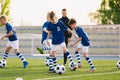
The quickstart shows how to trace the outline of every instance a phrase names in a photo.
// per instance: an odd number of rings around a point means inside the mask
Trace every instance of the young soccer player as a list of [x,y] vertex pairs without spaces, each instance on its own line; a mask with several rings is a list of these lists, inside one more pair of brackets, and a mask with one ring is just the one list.
[[[68,24],[69,20],[69,18],[67,16],[67,9],[63,8],[65,9],[62,9],[62,16],[59,20],[63,22],[65,25],[66,26],[72,30],[69,26]],[[72,36],[72,34],[67,31],[64,32],[65,40],[66,47],[68,47],[68,43],[69,43]],[[67,60],[67,56],[64,51],[64,66],[66,64]]]
[[73,46],[78,43],[79,43],[76,49],[75,50],[75,54],[78,61],[78,68],[82,67],[80,57],[80,53],[78,51],[82,49],[84,58],[86,59],[86,62],[87,60],[90,66],[90,70],[89,68],[88,72],[95,72],[96,69],[95,68],[92,62],[92,61],[88,55],[88,50],[90,45],[90,41],[86,33],[81,27],[77,26],[77,24],[76,20],[72,18],[73,19],[70,19],[69,23],[68,23],[71,28],[74,29],[79,37],[76,41],[76,42],[73,43],[69,46]]
[[23,63],[23,68],[26,68],[28,65],[28,63],[24,57],[19,51],[19,43],[16,33],[13,29],[13,28],[7,21],[5,16],[1,16],[0,18],[0,22],[3,23],[1,24],[6,26],[6,35],[5,35],[0,39],[3,40],[4,38],[8,38],[8,41],[6,49],[4,54],[3,59],[6,60],[6,58],[7,58],[9,53],[12,47],[14,50],[14,52],[16,55],[17,56],[20,58]]
[[[50,11],[50,23],[49,23],[47,28],[50,32],[49,35],[48,33],[48,37],[49,39],[50,35],[51,32],[52,35],[52,46],[51,51],[52,49],[52,55],[49,59],[50,64],[49,65],[49,72],[54,72],[54,71],[53,64],[55,68],[56,64],[57,66],[56,52],[58,49],[62,48],[65,53],[72,64],[72,65],[75,69],[76,67],[74,63],[71,55],[66,47],[65,42],[64,31],[70,31],[68,32],[73,33],[73,34],[77,39],[77,36],[68,28],[60,21],[57,20],[56,14],[52,11],[51,13]],[[50,43],[48,41],[47,39],[47,43]]]
[[[46,41],[47,37],[47,36],[49,32],[46,28],[48,26],[50,19],[50,12],[48,12],[47,16],[47,20],[44,24],[42,28],[42,37],[41,41],[42,45],[42,48],[38,47],[37,50],[42,54],[44,54],[43,50],[44,52],[44,50],[48,50],[48,52],[51,56],[51,46],[52,40],[50,38],[49,41],[50,44],[48,45]],[[47,56],[47,58],[48,58],[48,57]]]

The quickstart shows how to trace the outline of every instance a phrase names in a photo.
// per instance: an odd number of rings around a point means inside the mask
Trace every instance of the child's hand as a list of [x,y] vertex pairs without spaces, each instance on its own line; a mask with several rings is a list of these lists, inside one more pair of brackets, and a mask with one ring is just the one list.
[[0,39],[2,40],[7,37],[4,36]]
[[48,40],[46,40],[48,46],[50,46],[50,44]]

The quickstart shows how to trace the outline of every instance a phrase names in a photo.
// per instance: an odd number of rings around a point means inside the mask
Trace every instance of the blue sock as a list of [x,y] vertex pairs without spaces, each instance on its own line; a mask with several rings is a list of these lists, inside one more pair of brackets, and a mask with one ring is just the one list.
[[80,57],[80,53],[77,51],[75,52],[76,58],[78,61],[78,65],[82,64],[81,63]]
[[52,70],[53,68],[53,59],[51,55],[49,58],[49,69]]
[[8,53],[5,52],[3,58],[5,61],[8,56]]
[[73,63],[73,59],[70,53],[68,52],[66,52],[67,58],[68,56],[69,61]]
[[22,62],[26,61],[24,57],[21,53],[18,52],[16,55],[20,58],[18,59],[21,59]]
[[89,64],[91,68],[95,68],[93,64],[91,59],[88,57],[87,56],[86,61],[88,61],[88,65]]
[[55,58],[53,58],[53,63],[54,67],[57,66],[57,59]]

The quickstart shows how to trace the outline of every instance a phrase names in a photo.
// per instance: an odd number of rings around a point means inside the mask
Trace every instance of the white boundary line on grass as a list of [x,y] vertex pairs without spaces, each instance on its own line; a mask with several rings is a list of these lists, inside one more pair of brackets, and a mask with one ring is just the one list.
[[102,73],[90,74],[79,75],[69,76],[56,77],[48,78],[36,79],[34,80],[47,80],[60,79],[70,78],[77,77],[90,76],[103,75],[107,74],[111,74],[120,73],[120,71],[116,71],[118,72],[110,72]]

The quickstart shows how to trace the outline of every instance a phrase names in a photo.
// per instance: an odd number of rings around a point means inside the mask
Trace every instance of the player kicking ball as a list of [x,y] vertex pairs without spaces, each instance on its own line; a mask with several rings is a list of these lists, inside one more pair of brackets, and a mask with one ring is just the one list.
[[90,70],[89,68],[88,72],[95,72],[96,71],[95,67],[92,62],[92,61],[88,55],[88,50],[90,45],[90,41],[86,33],[85,31],[84,33],[84,31],[81,27],[77,26],[77,24],[76,20],[72,18],[73,19],[70,19],[69,23],[68,23],[71,28],[74,29],[79,37],[76,41],[77,42],[75,42],[69,45],[72,46],[73,46],[77,44],[78,43],[79,43],[76,49],[75,50],[75,54],[78,61],[78,68],[82,67],[81,61],[80,58],[80,53],[78,51],[82,49],[83,53],[83,55],[86,60],[89,64],[90,66]]
[[13,28],[7,21],[5,16],[1,16],[0,18],[0,22],[3,23],[1,24],[6,26],[6,35],[5,35],[0,39],[3,40],[4,38],[8,38],[8,42],[7,45],[4,56],[3,57],[4,60],[6,60],[6,58],[7,58],[9,53],[12,47],[14,49],[14,53],[20,58],[23,63],[23,68],[26,68],[28,66],[28,62],[26,61],[24,57],[19,51],[19,43],[16,33],[13,29]]
[[[51,55],[51,45],[52,41],[51,38],[48,40],[50,44],[48,45],[46,40],[47,38],[47,36],[49,32],[47,29],[48,23],[49,25],[50,17],[50,12],[48,12],[47,16],[47,20],[44,24],[42,28],[42,37],[41,41],[42,45],[42,49],[41,47],[37,47],[37,51],[38,50],[40,54],[44,54],[44,51],[47,50],[49,55]],[[46,57],[46,59],[49,59],[49,57]]]
[[50,11],[50,21],[47,28],[48,30],[49,31],[50,31],[48,35],[47,42],[49,44],[48,38],[49,40],[50,35],[52,35],[52,45],[51,49],[52,51],[52,55],[49,59],[49,72],[55,72],[54,69],[55,66],[57,66],[56,51],[59,49],[63,49],[68,58],[71,63],[71,64],[75,69],[76,67],[76,65],[74,63],[71,55],[66,47],[65,42],[64,31],[68,31],[73,34],[76,38],[78,38],[76,34],[75,34],[68,28],[60,21],[57,20],[56,14],[52,11],[51,13]]

